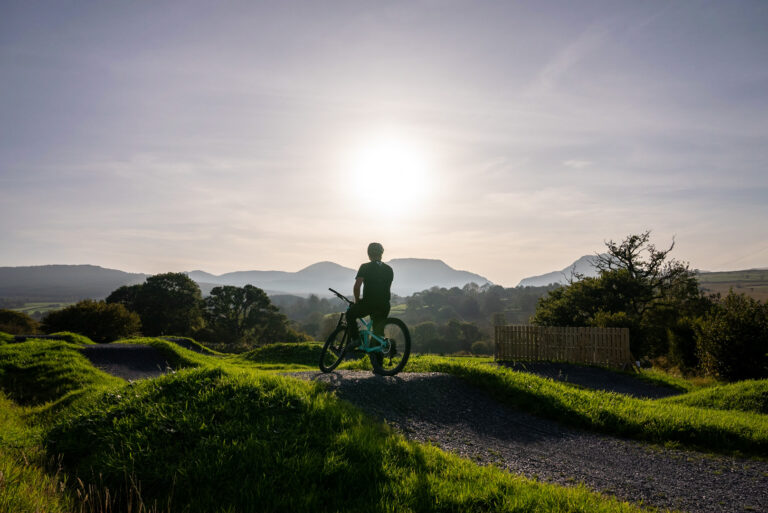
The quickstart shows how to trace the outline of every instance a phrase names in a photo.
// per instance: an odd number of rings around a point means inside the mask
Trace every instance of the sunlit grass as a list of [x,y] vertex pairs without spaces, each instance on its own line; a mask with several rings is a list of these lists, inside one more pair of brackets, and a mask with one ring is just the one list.
[[20,343],[7,344],[0,346],[0,386],[15,402],[25,405],[34,405],[56,400],[71,392],[81,389],[119,384],[123,381],[95,368],[79,351],[80,345],[61,341],[31,339]]
[[252,371],[227,372],[221,369],[195,369],[127,385],[94,401],[88,408],[56,425],[48,436],[50,454],[64,454],[64,467],[84,481],[95,480],[113,490],[121,490],[127,471],[140,484],[144,501],[159,501],[161,509],[168,500],[176,509],[193,512],[238,511],[637,511],[633,507],[578,489],[539,484],[490,467],[481,467],[432,447],[409,442],[323,390],[318,384]]
[[747,380],[736,383],[717,385],[698,390],[681,396],[666,398],[658,402],[683,405],[701,408],[710,408],[722,410],[733,410],[758,413],[764,415],[768,414],[768,380]]
[[757,413],[740,411],[719,411],[659,400],[645,400],[609,392],[588,390],[527,373],[466,359],[430,356],[413,357],[406,368],[411,372],[445,372],[459,377],[484,390],[506,404],[533,414],[577,427],[614,435],[661,443],[679,444],[707,451],[740,454],[756,457],[768,457],[768,416]]

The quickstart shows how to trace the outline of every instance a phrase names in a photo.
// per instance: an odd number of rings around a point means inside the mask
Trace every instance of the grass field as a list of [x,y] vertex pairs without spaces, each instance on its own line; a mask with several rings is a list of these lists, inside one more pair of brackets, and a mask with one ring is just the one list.
[[[249,357],[220,357],[201,355],[160,339],[132,339],[131,343],[145,343],[174,355],[177,367],[194,367],[158,378],[129,383],[107,376],[84,363],[75,344],[56,341],[31,341],[0,346],[1,387],[12,392],[0,395],[0,469],[14,480],[0,488],[0,511],[190,511],[391,511],[628,512],[640,509],[575,487],[560,487],[524,479],[491,467],[481,467],[431,446],[412,443],[325,391],[321,385],[263,372],[258,365],[290,364],[287,347],[269,348]],[[302,369],[313,346],[297,347],[298,366]],[[61,455],[62,470],[49,464]],[[271,352],[279,362],[267,361]]]
[[732,289],[736,293],[743,293],[749,296],[762,301],[768,300],[768,270],[745,270],[743,271],[719,272],[713,272],[701,273],[697,275],[699,282],[700,288],[706,292],[719,293],[724,296]]
[[[78,351],[83,345],[64,341],[38,340],[0,345],[0,505],[0,511],[104,511],[144,508],[169,511],[638,511],[631,506],[575,488],[545,485],[449,455],[434,447],[412,443],[328,393],[318,384],[280,376],[275,370],[314,370],[320,348],[319,343],[277,344],[239,355],[205,355],[155,337],[122,341],[149,345],[161,351],[177,371],[160,378],[129,383],[96,370]],[[768,418],[765,414],[768,380],[707,387],[662,400],[639,400],[611,393],[593,391],[492,365],[490,359],[421,356],[412,358],[407,370],[446,372],[458,376],[516,408],[582,428],[656,442],[756,457],[768,457]],[[368,359],[345,362],[342,368],[368,368]]]
[[73,304],[73,302],[29,302],[24,304],[24,306],[11,309],[13,310],[25,313],[31,315],[36,312],[43,314],[56,310],[62,309]]

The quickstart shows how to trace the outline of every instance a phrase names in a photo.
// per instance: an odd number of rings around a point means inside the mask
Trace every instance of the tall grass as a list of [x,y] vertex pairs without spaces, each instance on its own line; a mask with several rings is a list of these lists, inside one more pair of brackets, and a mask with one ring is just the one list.
[[45,455],[40,445],[39,431],[28,426],[23,419],[24,411],[9,399],[4,393],[0,390],[0,511],[11,513],[35,513],[39,512],[62,513],[70,510],[70,504],[63,492],[64,482],[62,477],[56,470],[49,474],[45,470]]

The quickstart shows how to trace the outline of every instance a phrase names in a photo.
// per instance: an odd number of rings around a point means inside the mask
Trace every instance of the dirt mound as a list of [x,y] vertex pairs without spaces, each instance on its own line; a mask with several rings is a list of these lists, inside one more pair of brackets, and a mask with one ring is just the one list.
[[131,344],[100,344],[82,348],[81,352],[98,368],[108,373],[122,378],[131,380],[148,378],[158,376],[170,370],[170,366],[165,357],[157,350],[150,346]]

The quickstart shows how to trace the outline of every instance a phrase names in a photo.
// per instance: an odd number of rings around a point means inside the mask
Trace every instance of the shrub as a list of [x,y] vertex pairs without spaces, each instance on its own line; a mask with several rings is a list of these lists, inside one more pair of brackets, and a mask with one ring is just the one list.
[[668,329],[669,350],[668,359],[671,364],[681,369],[694,369],[698,367],[699,363],[696,344],[696,320],[687,317],[680,319]]
[[102,301],[84,300],[61,310],[50,312],[43,320],[42,328],[47,332],[69,331],[84,335],[97,342],[106,342],[136,334],[140,331],[141,324],[138,314],[130,312],[120,303],[108,304]]
[[12,334],[20,335],[23,334],[35,334],[38,328],[38,322],[25,313],[6,309],[0,309],[0,331]]
[[699,325],[697,345],[702,369],[707,374],[731,381],[754,378],[768,377],[768,306],[743,294],[736,294],[731,291],[724,299],[710,310]]
[[484,355],[491,354],[490,346],[487,342],[483,341],[477,341],[472,344],[471,348],[471,352],[476,355]]

